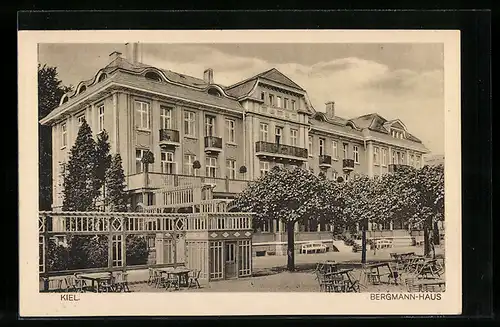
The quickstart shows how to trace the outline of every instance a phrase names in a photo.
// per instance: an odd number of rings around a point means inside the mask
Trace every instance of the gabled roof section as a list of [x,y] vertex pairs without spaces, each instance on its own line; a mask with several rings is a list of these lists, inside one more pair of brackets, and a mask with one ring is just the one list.
[[275,68],[271,68],[271,69],[229,86],[226,88],[226,92],[231,95],[240,98],[248,95],[255,85],[255,84],[259,78],[264,79],[296,89],[302,92],[306,92],[304,89],[294,82],[289,78]]
[[299,90],[305,92],[305,90],[285,75],[279,71],[275,68],[273,68],[269,70],[258,75],[256,76],[258,77],[270,80]]

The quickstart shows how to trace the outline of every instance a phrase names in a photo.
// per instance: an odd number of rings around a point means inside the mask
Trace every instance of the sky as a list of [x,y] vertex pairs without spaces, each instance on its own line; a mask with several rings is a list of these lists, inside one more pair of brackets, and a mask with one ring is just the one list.
[[[142,61],[147,64],[201,78],[205,69],[210,68],[214,69],[214,81],[219,84],[230,85],[274,67],[290,78],[306,90],[313,106],[318,111],[324,111],[326,101],[335,101],[336,115],[347,119],[370,113],[377,113],[389,120],[399,118],[413,135],[417,136],[433,154],[444,154],[444,65],[442,44],[374,44],[346,43],[312,44],[243,44],[143,44]],[[39,63],[56,67],[63,84],[76,86],[80,81],[89,79],[109,62],[109,54],[115,50],[126,53],[124,44],[61,44],[39,44]]]

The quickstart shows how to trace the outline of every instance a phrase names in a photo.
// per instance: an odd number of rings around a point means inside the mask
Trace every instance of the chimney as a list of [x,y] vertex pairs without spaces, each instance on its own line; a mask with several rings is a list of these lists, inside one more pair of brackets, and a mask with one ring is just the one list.
[[329,119],[333,119],[335,116],[335,102],[333,101],[328,101],[330,102],[326,102],[326,117]]
[[212,84],[214,83],[213,76],[213,69],[209,68],[204,71],[204,78],[203,76],[204,81],[208,84]]
[[125,44],[126,50],[126,58],[130,63],[134,64],[140,62],[140,50],[141,52],[140,46],[138,42],[133,42],[135,43],[127,43]]
[[113,51],[109,56],[109,63],[113,62],[115,59],[120,58],[121,58],[122,53],[118,51]]

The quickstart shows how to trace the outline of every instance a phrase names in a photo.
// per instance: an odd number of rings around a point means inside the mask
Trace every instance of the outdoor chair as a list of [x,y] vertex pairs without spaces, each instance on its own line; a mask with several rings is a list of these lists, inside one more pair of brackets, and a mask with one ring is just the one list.
[[367,280],[367,281],[373,285],[380,285],[381,281],[380,280],[380,276],[375,272],[367,271],[365,272]]
[[76,277],[76,273],[75,275],[69,275],[64,277],[64,280],[66,288],[66,292],[73,292],[77,291],[76,280],[75,282]]
[[171,288],[171,287],[177,290],[180,288],[179,283],[178,277],[172,274],[168,274],[168,276],[166,282],[166,287],[165,287],[167,290]]
[[342,293],[347,291],[347,287],[346,280],[339,276],[335,276],[330,279],[332,283],[332,288],[333,292],[342,292]]
[[441,291],[441,287],[438,285],[429,285],[423,284],[421,287],[421,291],[424,292],[439,292]]
[[316,278],[318,281],[320,288],[320,292],[330,292],[333,288],[333,282],[332,280],[325,277],[321,272],[317,271],[316,274]]
[[125,292],[130,292],[130,290],[128,284],[128,273],[123,272],[119,272],[116,274],[115,281],[115,291],[120,292],[124,291]]
[[420,290],[419,285],[416,285],[415,283],[415,279],[413,278],[408,278],[406,279],[405,280],[405,284],[408,292],[419,292]]
[[115,291],[115,277],[111,274],[110,273],[110,278],[107,280],[105,280],[98,285],[100,293],[101,292],[111,292]]
[[199,279],[201,272],[201,270],[194,270],[193,273],[193,275],[189,277],[189,278],[188,286],[190,286],[188,287],[195,286],[198,288],[200,288]]
[[150,267],[148,270],[149,275],[147,284],[150,286],[156,285],[156,278],[155,269]]
[[76,272],[74,275],[74,278],[75,288],[77,292],[85,292],[86,285],[86,281],[80,277]]
[[167,282],[167,278],[159,271],[155,269],[154,272],[155,287],[158,288],[163,287],[161,288],[166,287]]

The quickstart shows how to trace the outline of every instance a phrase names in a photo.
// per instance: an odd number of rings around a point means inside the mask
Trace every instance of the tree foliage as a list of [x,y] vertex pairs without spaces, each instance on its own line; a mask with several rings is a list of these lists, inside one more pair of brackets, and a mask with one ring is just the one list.
[[106,204],[109,210],[115,212],[123,212],[127,211],[127,194],[125,190],[125,177],[122,165],[122,160],[120,154],[115,154],[112,158],[110,166],[106,172]]
[[95,187],[96,183],[96,144],[92,136],[92,131],[84,120],[78,132],[75,143],[71,149],[68,162],[68,172],[64,177],[64,188],[63,211],[91,211],[95,209],[95,200],[98,195],[98,192]]
[[[109,137],[105,129],[97,136],[96,148],[95,177],[94,182],[95,194],[101,194],[105,199],[106,195],[106,189],[102,187],[106,184],[106,174],[111,165],[111,159],[110,150]],[[102,189],[102,194],[100,193]]]
[[[62,96],[66,93],[72,90],[72,86],[64,86],[58,77],[57,68],[38,64],[38,119],[40,120],[49,114],[53,109],[57,107]],[[44,126],[39,124],[38,128],[39,136],[39,210],[50,210],[52,202],[52,130],[50,126]]]

